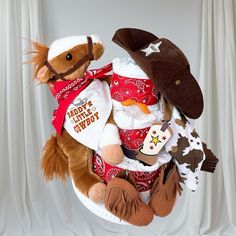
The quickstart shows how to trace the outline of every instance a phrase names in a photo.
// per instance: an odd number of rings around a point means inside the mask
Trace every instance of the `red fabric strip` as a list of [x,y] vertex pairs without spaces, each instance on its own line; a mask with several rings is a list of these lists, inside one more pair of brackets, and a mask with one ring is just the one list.
[[131,99],[139,103],[142,103],[146,105],[153,105],[157,103],[158,99],[158,91],[154,86],[151,80],[149,79],[145,79],[131,78],[119,75],[115,73],[113,73],[113,75],[111,87],[111,93],[112,99],[113,99],[119,102],[123,102],[128,99]]

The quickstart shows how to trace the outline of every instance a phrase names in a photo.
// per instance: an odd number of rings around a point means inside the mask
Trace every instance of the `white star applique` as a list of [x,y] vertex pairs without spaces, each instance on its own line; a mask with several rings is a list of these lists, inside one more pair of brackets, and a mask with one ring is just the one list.
[[147,48],[141,50],[141,51],[146,53],[145,55],[146,57],[153,53],[157,53],[160,52],[159,46],[160,46],[162,42],[162,41],[155,44],[151,43]]

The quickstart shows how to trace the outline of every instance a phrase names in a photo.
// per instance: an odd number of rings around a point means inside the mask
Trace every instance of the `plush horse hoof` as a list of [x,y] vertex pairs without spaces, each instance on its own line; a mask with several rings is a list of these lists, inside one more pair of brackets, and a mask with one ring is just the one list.
[[124,154],[122,150],[120,145],[118,144],[111,144],[113,145],[108,145],[103,147],[101,150],[101,156],[105,162],[111,165],[116,165],[120,164],[123,160],[124,158]]
[[153,209],[154,214],[161,217],[164,217],[170,214],[174,206],[176,200],[177,194],[177,193],[181,194],[182,188],[180,184],[182,182],[181,178],[178,173],[176,166],[177,165],[174,165],[167,175],[166,180],[165,177],[164,168],[161,167],[161,171],[160,175],[154,184],[151,193],[151,198],[149,202],[149,206]]
[[138,226],[145,226],[149,224],[153,219],[154,214],[152,209],[147,205],[139,198],[139,194],[135,187],[131,183],[126,180],[116,177],[108,182],[105,200],[105,206],[107,210],[113,214],[121,219],[126,221],[131,224]]
[[89,189],[88,196],[89,198],[93,201],[97,203],[99,203],[100,201],[100,203],[104,202],[106,190],[106,185],[104,183],[100,183],[100,182],[95,184]]

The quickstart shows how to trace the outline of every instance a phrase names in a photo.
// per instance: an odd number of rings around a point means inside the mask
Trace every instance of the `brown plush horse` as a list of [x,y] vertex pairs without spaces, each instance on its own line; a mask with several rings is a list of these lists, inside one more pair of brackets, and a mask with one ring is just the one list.
[[[51,180],[54,178],[58,178],[65,181],[67,176],[71,175],[76,187],[85,195],[96,202],[103,201],[106,187],[101,178],[97,175],[93,173],[92,164],[93,150],[75,140],[66,130],[65,128],[62,128],[61,134],[52,135],[46,143],[44,147],[43,155],[41,161],[41,167],[43,171],[44,178],[47,180]],[[32,52],[34,55],[31,62],[34,67],[35,77],[39,82],[48,84],[49,86],[58,81],[72,81],[83,76],[92,60],[98,60],[103,54],[104,48],[98,37],[94,35],[90,37],[82,36],[76,36],[68,37],[55,41],[50,48],[43,44],[37,42],[33,42],[33,48]],[[119,143],[105,144],[102,148],[102,153],[105,158],[112,156],[119,161],[119,158],[123,158],[123,154]],[[113,124],[114,122],[111,116],[110,116],[107,123]]]

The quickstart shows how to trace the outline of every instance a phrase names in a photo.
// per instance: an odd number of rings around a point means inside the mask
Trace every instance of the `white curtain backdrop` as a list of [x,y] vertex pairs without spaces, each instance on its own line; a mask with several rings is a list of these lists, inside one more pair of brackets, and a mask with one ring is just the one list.
[[236,230],[236,162],[236,126],[235,122],[236,114],[236,53],[235,49],[236,41],[235,28],[236,20],[234,0],[203,0],[202,11],[202,39],[200,83],[205,99],[205,110],[203,116],[195,123],[201,136],[220,158],[220,162],[214,175],[203,173],[201,177],[201,183],[197,192],[193,193],[185,189],[183,196],[177,202],[173,212],[170,216],[163,218],[156,218],[149,226],[141,228],[132,226],[124,226],[106,222],[87,210],[80,202],[73,191],[70,180],[64,185],[56,181],[45,184],[42,179],[39,167],[40,156],[43,145],[53,130],[50,124],[52,105],[49,101],[50,95],[46,87],[36,84],[32,79],[31,66],[21,64],[29,59],[21,53],[30,46],[26,39],[42,41],[42,21],[40,0],[0,0],[0,236],[71,236],[75,235],[84,236],[109,236],[122,235],[151,236],[169,236],[173,235],[182,236],[236,236]]
[[214,151],[220,159],[216,173],[213,177],[208,175],[204,176],[204,183],[199,198],[202,202],[202,210],[199,216],[204,223],[201,232],[211,232],[217,228],[220,230],[218,235],[236,235],[236,206],[235,202],[236,196],[236,125],[235,121],[236,115],[236,0],[203,0],[202,13],[202,41],[201,54],[200,77],[200,85],[203,91],[205,102],[205,106],[203,115],[196,123],[198,129],[200,134]]

